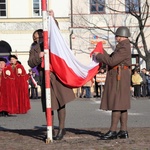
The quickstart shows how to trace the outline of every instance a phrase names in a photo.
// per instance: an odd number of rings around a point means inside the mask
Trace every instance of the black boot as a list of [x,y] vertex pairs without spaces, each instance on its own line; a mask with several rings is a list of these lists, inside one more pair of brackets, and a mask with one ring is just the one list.
[[129,138],[128,132],[123,130],[121,130],[117,133],[117,137],[121,139],[125,139]]
[[108,140],[117,139],[117,132],[115,131],[108,131],[108,132],[99,138],[102,140]]
[[57,134],[56,137],[52,138],[55,140],[60,140],[64,138],[62,137],[66,134],[66,130],[64,129],[59,129]]

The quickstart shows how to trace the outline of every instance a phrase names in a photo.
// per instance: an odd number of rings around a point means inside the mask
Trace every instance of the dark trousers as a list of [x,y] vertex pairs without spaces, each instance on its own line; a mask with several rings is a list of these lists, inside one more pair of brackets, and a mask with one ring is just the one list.
[[86,86],[85,88],[86,92],[86,98],[91,98],[91,87]]
[[149,82],[147,88],[148,90],[148,94],[146,95],[150,96],[150,84]]
[[136,97],[140,97],[141,95],[141,85],[134,85],[134,96]]
[[30,96],[30,87],[28,90],[29,98]]
[[38,92],[37,88],[33,87],[31,87],[31,98],[34,99],[38,99]]
[[148,92],[147,91],[147,84],[143,84],[141,85],[142,95],[143,97],[147,97],[146,96]]
[[101,97],[101,92],[100,92],[100,96],[98,90],[99,88],[99,91],[101,91],[101,87],[102,86],[98,85],[98,82],[95,82],[95,89],[96,97]]

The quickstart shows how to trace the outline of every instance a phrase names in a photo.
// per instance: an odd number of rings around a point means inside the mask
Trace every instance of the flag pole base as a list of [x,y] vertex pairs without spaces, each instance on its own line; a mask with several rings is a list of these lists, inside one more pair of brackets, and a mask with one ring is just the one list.
[[49,138],[47,138],[45,142],[46,142],[46,144],[52,143],[53,141]]

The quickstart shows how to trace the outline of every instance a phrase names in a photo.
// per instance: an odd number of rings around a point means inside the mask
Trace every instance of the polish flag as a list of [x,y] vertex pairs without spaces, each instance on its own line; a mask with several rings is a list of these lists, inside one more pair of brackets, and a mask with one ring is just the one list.
[[[81,87],[82,86],[87,82],[93,78],[97,73],[100,65],[99,63],[94,61],[95,60],[91,60],[90,64],[86,66],[80,63],[75,57],[72,51],[69,47],[68,45],[63,38],[60,32],[60,31],[55,23],[54,19],[50,16],[50,30],[49,35],[50,39],[49,43],[50,49],[50,61],[52,69],[52,70],[62,82],[63,83],[67,86],[73,88]],[[98,43],[96,47],[91,54],[91,56],[93,52],[98,52],[103,53],[102,41],[99,43]]]

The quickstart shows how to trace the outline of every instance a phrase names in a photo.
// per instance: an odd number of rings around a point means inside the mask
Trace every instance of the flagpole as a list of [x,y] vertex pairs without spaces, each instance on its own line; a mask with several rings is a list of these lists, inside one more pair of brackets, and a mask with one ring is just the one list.
[[42,4],[42,8],[43,20],[43,25],[44,47],[44,62],[45,78],[45,84],[46,100],[46,113],[47,129],[47,135],[46,142],[47,144],[53,141],[52,136],[52,118],[51,109],[52,111],[51,106],[51,101],[50,84],[50,65],[49,61],[50,63],[49,53],[48,32],[48,26],[47,9],[47,0],[41,0]]

